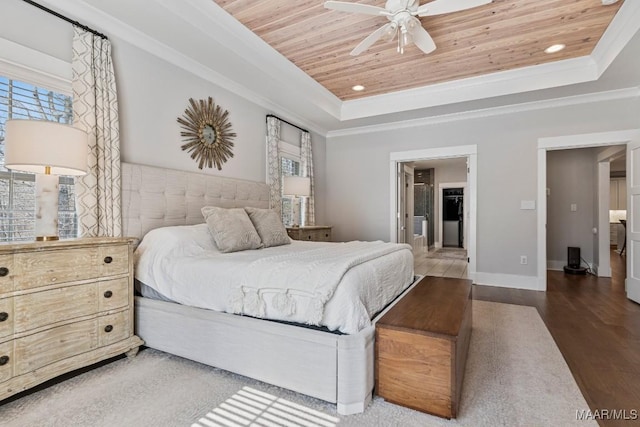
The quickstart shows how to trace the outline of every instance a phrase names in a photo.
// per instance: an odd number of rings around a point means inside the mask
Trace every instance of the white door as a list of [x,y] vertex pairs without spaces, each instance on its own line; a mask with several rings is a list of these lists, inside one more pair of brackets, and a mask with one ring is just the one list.
[[627,274],[626,287],[627,297],[636,302],[640,303],[640,139],[635,139],[627,144],[627,225],[626,246],[625,250],[627,254]]
[[405,242],[413,246],[414,234],[413,224],[414,204],[414,172],[413,167],[405,166],[404,172],[405,178],[405,220],[404,224],[405,230]]
[[397,243],[405,243],[406,236],[405,229],[406,207],[406,183],[404,169],[404,165],[401,163],[397,163],[397,201],[397,207],[396,211],[397,225]]

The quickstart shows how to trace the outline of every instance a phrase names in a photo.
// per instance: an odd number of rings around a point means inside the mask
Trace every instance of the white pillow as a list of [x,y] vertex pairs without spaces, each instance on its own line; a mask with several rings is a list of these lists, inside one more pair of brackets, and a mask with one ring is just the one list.
[[270,209],[264,209],[249,207],[245,207],[245,211],[246,211],[257,232],[260,237],[264,248],[284,245],[292,243],[278,213],[274,210]]
[[226,253],[252,249],[258,249],[262,247],[262,242],[248,215],[244,209],[240,208],[227,209],[218,207],[203,207],[201,210],[218,249],[222,252]]

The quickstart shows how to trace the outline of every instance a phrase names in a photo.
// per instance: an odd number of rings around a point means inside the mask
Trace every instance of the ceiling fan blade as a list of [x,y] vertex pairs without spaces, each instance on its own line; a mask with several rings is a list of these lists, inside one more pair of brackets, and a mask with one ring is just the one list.
[[427,55],[436,49],[436,46],[434,41],[428,32],[420,25],[412,26],[408,31],[411,37],[414,44]]
[[355,3],[336,1],[325,1],[324,6],[325,8],[335,10],[341,11],[379,16],[387,13],[386,9],[380,7]]
[[435,0],[420,6],[417,10],[417,15],[422,17],[450,13],[484,5],[492,2],[492,0]]
[[356,56],[368,49],[370,47],[384,35],[387,30],[392,26],[389,22],[372,33],[356,46],[350,53],[351,56]]

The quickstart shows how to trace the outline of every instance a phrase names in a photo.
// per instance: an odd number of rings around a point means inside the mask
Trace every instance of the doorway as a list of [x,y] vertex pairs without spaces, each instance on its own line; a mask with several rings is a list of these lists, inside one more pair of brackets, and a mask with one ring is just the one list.
[[464,187],[459,187],[451,188],[442,188],[442,247],[448,247],[463,248],[464,230]]
[[[619,145],[625,145],[627,150],[627,171],[632,175],[626,187],[628,193],[627,200],[633,200],[636,194],[640,200],[640,174],[635,178],[633,167],[636,161],[640,162],[640,130],[630,130],[544,138],[538,139],[538,221],[537,234],[538,238],[537,265],[538,274],[537,278],[538,290],[546,291],[547,287],[547,240],[546,236],[547,224],[547,151],[556,150]],[[634,215],[640,215],[633,203],[629,203],[627,215],[627,294],[631,300],[637,291],[638,300],[640,300],[640,271],[634,271],[634,259],[640,255],[628,250],[635,240],[640,247],[640,232],[634,232],[634,228],[640,226],[640,217],[635,221]],[[599,242],[605,241],[605,236],[609,234],[608,228],[603,226],[604,216],[602,212],[602,203],[599,202],[598,226],[597,230]],[[599,162],[598,169],[599,173],[598,184],[599,194],[609,194],[609,187],[603,188],[602,175],[606,168]],[[632,156],[637,154],[637,160]],[[633,180],[637,178],[638,184]]]
[[[404,177],[402,166],[408,162],[414,165],[432,161],[456,161],[462,164],[463,178],[454,178],[463,185],[456,187],[464,187],[463,219],[462,223],[464,228],[461,233],[463,240],[463,245],[467,247],[464,261],[466,264],[465,273],[469,279],[474,280],[476,271],[476,229],[477,219],[476,212],[477,200],[476,196],[477,164],[477,148],[476,145],[462,146],[391,153],[390,172],[391,195],[390,200],[390,240],[395,243],[407,238],[398,225],[404,219],[400,211],[401,203],[400,199],[405,189],[398,184]],[[434,249],[442,248],[442,234],[439,230],[440,226],[435,226]],[[434,224],[441,224],[442,211],[440,202],[434,210]]]

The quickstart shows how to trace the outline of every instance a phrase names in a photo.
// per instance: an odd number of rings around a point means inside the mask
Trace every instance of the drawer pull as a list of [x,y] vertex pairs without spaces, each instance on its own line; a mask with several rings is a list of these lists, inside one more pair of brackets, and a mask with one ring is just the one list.
[[0,366],[6,365],[9,361],[10,360],[9,356],[3,355],[5,356],[0,357]]
[[108,333],[112,331],[113,330],[113,326],[111,325],[107,325],[106,327],[105,325],[104,331]]
[[5,267],[0,267],[0,277],[3,277],[8,275],[9,273],[9,269]]
[[0,315],[0,322],[3,322],[7,320],[9,316],[7,312],[1,312]]
[[104,261],[106,264],[110,264],[113,260],[114,259],[110,256],[106,256],[104,259]]
[[310,235],[309,234],[308,239],[311,240],[312,236]]
[[112,291],[108,290],[104,292],[104,297],[107,298],[111,298],[113,294]]

